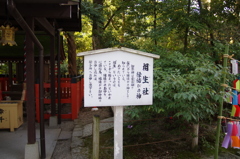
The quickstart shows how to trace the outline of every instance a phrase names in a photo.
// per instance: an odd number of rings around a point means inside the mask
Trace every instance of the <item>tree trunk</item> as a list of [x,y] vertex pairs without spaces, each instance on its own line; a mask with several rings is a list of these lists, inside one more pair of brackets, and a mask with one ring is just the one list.
[[198,146],[198,138],[199,134],[198,136],[199,132],[199,123],[195,124],[195,122],[192,126],[193,128],[193,132],[192,147],[191,146],[192,150],[196,150]]
[[[103,12],[102,7],[98,10],[99,15],[93,15],[93,19],[91,20],[93,20],[92,33],[92,40],[93,50],[99,49],[103,48],[103,43],[102,39],[103,31],[103,23],[99,17],[101,17],[102,13]],[[93,4],[95,8],[99,8],[99,6],[103,6],[103,0],[93,0]]]
[[[200,9],[200,14],[202,14],[202,9],[205,9],[210,10],[211,8],[210,2],[211,3],[212,3],[211,0],[198,0],[198,4]],[[215,38],[214,37],[214,36],[211,25],[209,21],[205,20],[206,25],[208,26],[209,30],[210,34],[209,32],[210,40],[210,44],[213,48],[215,46],[214,42],[213,42]],[[219,58],[216,52],[216,51],[213,50],[212,56],[215,60],[215,63],[218,64],[219,62],[218,58],[219,60]]]
[[[184,53],[186,53],[188,45],[188,40],[189,26],[186,26],[185,32],[184,43]],[[189,18],[190,12],[190,10],[191,0],[188,0],[188,8],[187,13]]]
[[[154,13],[153,11],[154,17],[154,32],[156,32],[157,28],[157,7],[156,9],[157,2],[158,1],[154,0]],[[157,45],[157,40],[158,39],[154,38],[154,43],[156,47]]]
[[123,43],[124,43],[124,39],[125,27],[125,11],[123,11],[122,16],[122,21],[123,21],[122,25],[121,36],[120,42]]
[[76,76],[77,74],[76,56],[76,46],[74,37],[70,33],[66,33],[67,40],[68,44],[68,67],[69,75],[71,75]]

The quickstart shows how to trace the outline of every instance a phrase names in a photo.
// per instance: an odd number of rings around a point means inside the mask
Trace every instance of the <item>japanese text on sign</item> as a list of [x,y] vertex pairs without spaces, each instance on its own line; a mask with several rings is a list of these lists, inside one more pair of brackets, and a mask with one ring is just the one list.
[[[127,53],[123,53],[119,56],[118,54],[112,53],[107,53],[105,54],[97,55],[93,55],[85,57],[85,65],[84,63],[85,71],[85,76],[84,74],[85,82],[85,86],[84,90],[85,98],[85,106],[103,106],[126,105],[148,105],[152,104],[152,96],[153,66],[153,62],[152,58]],[[131,57],[124,57],[122,54],[126,55]]]

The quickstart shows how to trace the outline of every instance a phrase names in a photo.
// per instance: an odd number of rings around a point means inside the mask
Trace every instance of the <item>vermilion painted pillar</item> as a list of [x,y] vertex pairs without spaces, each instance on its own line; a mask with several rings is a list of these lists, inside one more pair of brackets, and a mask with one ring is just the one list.
[[77,83],[76,78],[72,78],[71,85],[71,102],[72,116],[72,120],[77,118],[78,114],[77,106],[77,102],[76,101],[78,100],[76,100],[78,96],[77,97],[78,92],[77,89],[78,91],[77,87]]

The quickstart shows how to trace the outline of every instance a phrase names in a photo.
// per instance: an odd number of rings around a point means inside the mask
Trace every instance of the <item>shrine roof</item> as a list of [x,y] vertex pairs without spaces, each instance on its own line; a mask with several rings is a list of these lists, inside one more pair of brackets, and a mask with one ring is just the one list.
[[[11,47],[7,45],[3,46],[0,45],[0,62],[7,61],[23,61],[25,33],[26,35],[25,30],[20,26],[24,26],[19,23],[19,18],[18,20],[12,15],[10,10],[13,8],[17,10],[24,20],[28,18],[34,18],[34,33],[44,48],[44,56],[48,58],[50,55],[50,36],[54,36],[58,30],[63,31],[81,31],[81,14],[80,10],[81,4],[81,0],[0,0],[0,26],[3,25],[10,24],[18,29],[15,33],[15,40],[18,46],[13,46]],[[35,57],[38,58],[38,53],[36,50]],[[37,32],[41,32],[40,36]],[[64,52],[60,54],[64,56]],[[61,52],[64,50],[61,47]],[[0,39],[1,37],[1,31],[0,33]]]
[[[22,16],[23,17],[33,17],[37,19],[42,18],[46,19],[50,24],[54,24],[57,28],[61,28],[64,31],[81,31],[81,18],[80,9],[81,5],[80,4],[81,0],[13,0],[14,3],[16,8]],[[19,25],[11,15],[8,11],[7,6],[7,1],[9,0],[0,0],[0,26],[4,24],[8,20],[13,26],[18,27],[20,31],[22,29]],[[35,25],[35,30],[42,30],[39,24]],[[38,21],[38,23],[42,23],[45,21]]]

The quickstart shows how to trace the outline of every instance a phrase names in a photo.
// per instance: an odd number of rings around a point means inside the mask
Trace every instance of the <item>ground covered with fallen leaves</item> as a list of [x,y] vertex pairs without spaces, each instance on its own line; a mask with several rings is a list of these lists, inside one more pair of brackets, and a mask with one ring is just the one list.
[[[192,126],[180,120],[172,118],[159,116],[155,117],[151,119],[137,119],[133,120],[129,118],[124,118],[124,139],[123,143],[124,147],[123,152],[124,159],[175,159],[173,158],[184,159],[199,159],[205,156],[211,155],[214,149],[215,135],[214,133],[215,129],[214,123],[213,125],[207,124],[202,124],[200,130],[199,147],[196,151],[191,150]],[[112,159],[114,155],[114,151],[113,144],[114,140],[113,133],[113,129],[100,133],[100,159]],[[91,149],[92,145],[92,137],[90,137],[85,140],[85,144]]]
[[[199,135],[199,145],[198,149],[193,151],[191,148],[192,130],[191,125],[186,123],[179,119],[161,116],[156,117],[149,119],[137,119],[133,120],[129,118],[124,118],[124,127],[123,146],[124,144],[123,153],[124,159],[209,159],[213,158],[214,151],[215,147],[215,138],[216,122],[212,121],[211,122],[207,121],[200,123]],[[100,133],[100,159],[113,159],[114,153],[113,142],[114,144],[113,129]],[[81,108],[79,116],[82,126],[93,122],[93,115],[99,115],[101,120],[113,116],[112,108],[108,107],[103,108],[99,108],[98,111],[91,111],[91,108]],[[71,143],[70,139],[65,141],[58,141],[52,159],[71,159],[71,149],[70,147]],[[235,158],[227,153],[236,154],[237,150],[225,150],[220,148],[220,153],[227,151],[222,158]],[[87,137],[84,141],[86,147],[88,147],[90,154],[92,151],[92,137]],[[220,141],[225,136],[222,133]],[[67,128],[74,129],[71,126]]]

